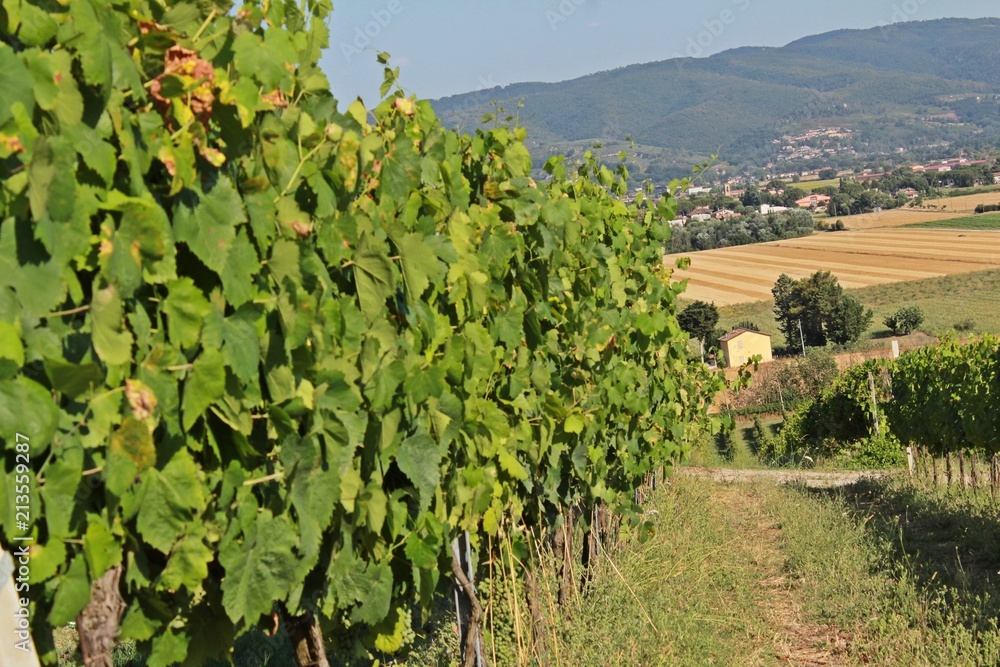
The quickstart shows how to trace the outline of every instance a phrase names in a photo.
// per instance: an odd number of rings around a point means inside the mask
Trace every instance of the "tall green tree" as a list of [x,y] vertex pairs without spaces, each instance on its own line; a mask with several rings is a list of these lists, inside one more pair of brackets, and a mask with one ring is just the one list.
[[784,274],[780,276],[772,290],[775,300],[775,314],[780,330],[784,333],[788,347],[797,347],[802,339],[807,346],[824,346],[830,341],[840,344],[859,339],[872,321],[873,313],[852,297],[844,295],[842,287],[836,277],[828,271],[820,271],[797,281]]
[[683,330],[690,334],[692,338],[701,341],[703,348],[710,348],[713,344],[714,333],[720,317],[717,307],[713,304],[702,301],[695,301],[678,315],[678,323]]
[[874,316],[873,310],[865,308],[863,304],[850,295],[845,295],[835,307],[827,324],[827,333],[831,341],[838,344],[845,344],[859,339],[871,324]]

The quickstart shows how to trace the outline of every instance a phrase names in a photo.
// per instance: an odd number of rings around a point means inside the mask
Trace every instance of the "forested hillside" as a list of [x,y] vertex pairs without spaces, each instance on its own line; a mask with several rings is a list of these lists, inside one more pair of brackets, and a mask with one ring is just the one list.
[[835,152],[798,161],[812,168],[826,164],[853,165],[861,157],[922,149],[934,145],[976,148],[998,141],[995,133],[985,131],[997,126],[1000,110],[995,94],[1000,93],[999,19],[948,19],[904,24],[866,30],[841,30],[803,39],[780,48],[742,48],[699,59],[685,58],[632,66],[555,84],[526,83],[450,97],[433,103],[446,122],[468,128],[476,126],[498,101],[510,111],[523,104],[518,114],[539,149],[535,156],[542,160],[547,152],[571,152],[598,141],[615,150],[629,136],[636,142],[635,159],[647,175],[655,177],[687,173],[699,158],[718,152],[722,161],[737,166],[761,166],[777,160],[788,141],[781,137],[833,125],[850,131],[826,146]]

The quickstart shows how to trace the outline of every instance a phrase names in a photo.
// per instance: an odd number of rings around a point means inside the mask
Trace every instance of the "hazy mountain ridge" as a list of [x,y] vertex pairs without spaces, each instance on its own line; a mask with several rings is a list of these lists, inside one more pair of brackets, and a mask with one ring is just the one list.
[[440,99],[433,104],[447,124],[473,128],[497,101],[510,111],[523,104],[518,114],[541,153],[569,151],[599,141],[616,148],[629,135],[636,143],[640,166],[654,176],[672,166],[682,170],[699,157],[718,151],[725,162],[759,167],[778,158],[781,146],[773,143],[785,134],[826,126],[841,126],[853,131],[852,139],[827,161],[859,159],[852,152],[865,156],[916,150],[928,145],[979,146],[1000,143],[1000,102],[991,96],[1000,94],[1000,19],[945,19],[862,30],[840,30],[801,39],[779,48],[742,47],[699,59],[684,58],[632,66],[601,72],[560,83],[524,83]]

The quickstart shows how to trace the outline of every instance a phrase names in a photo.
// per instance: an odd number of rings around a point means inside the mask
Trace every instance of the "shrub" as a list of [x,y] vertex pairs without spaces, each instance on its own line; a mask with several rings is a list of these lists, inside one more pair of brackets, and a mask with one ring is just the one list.
[[966,318],[957,322],[953,325],[954,329],[959,332],[968,332],[973,330],[976,326],[976,322],[971,318]]
[[921,309],[915,306],[908,306],[900,309],[892,315],[884,319],[884,323],[895,335],[907,335],[911,333],[924,322],[924,315]]

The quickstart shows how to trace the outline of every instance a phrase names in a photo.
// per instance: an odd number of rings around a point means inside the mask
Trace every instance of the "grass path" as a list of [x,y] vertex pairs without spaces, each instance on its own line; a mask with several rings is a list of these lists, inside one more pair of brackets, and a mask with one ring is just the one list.
[[768,653],[780,663],[800,667],[845,665],[844,656],[850,635],[831,624],[818,624],[803,610],[804,602],[801,589],[788,574],[786,567],[786,557],[781,548],[782,538],[780,523],[769,510],[769,501],[760,490],[728,484],[718,486],[713,496],[743,535],[733,546],[746,553],[746,559],[756,567],[747,574],[753,579],[759,614],[772,629]]

